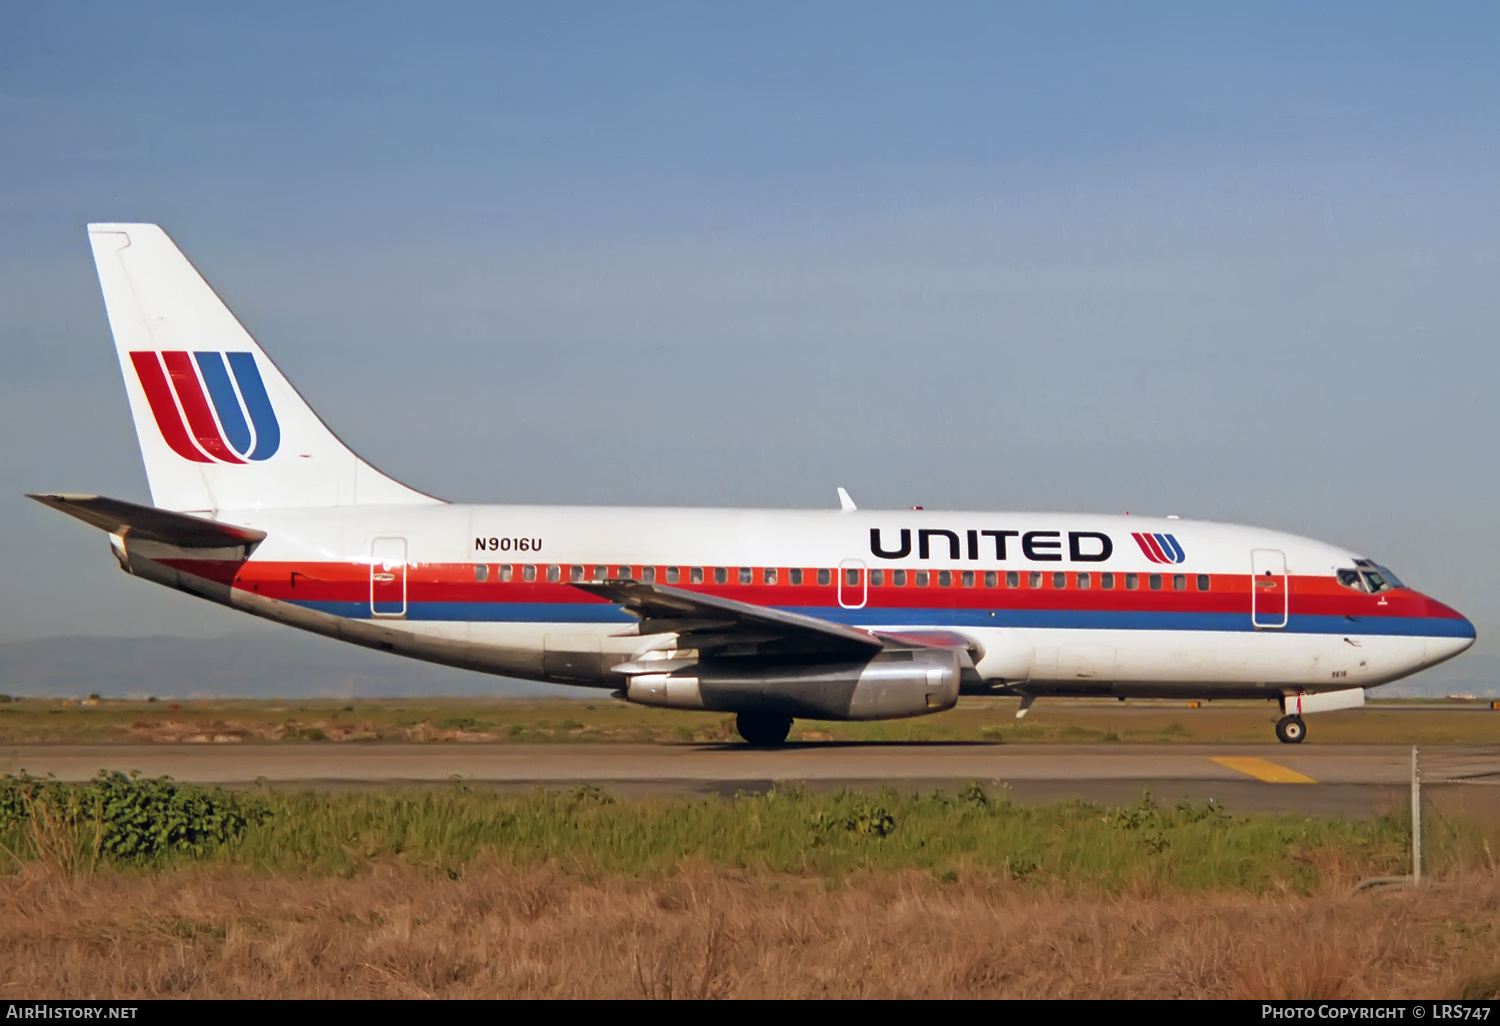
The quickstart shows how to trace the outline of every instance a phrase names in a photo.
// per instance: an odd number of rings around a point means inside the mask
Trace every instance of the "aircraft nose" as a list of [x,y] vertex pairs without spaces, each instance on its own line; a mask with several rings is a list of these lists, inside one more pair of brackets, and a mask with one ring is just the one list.
[[1430,632],[1426,644],[1426,661],[1429,666],[1455,657],[1472,647],[1477,637],[1477,631],[1473,623],[1453,608],[1424,595],[1427,606],[1427,616],[1433,628]]

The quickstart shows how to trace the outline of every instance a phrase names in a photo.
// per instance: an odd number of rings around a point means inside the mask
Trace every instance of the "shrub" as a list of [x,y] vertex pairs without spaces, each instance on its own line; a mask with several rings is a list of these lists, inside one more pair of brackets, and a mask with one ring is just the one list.
[[102,771],[87,783],[71,783],[22,775],[0,777],[0,830],[20,828],[34,857],[66,869],[90,868],[99,857],[118,862],[144,863],[179,853],[201,857],[213,848],[237,841],[251,823],[263,821],[269,813],[254,800],[217,788],[182,785],[166,777],[143,778],[118,772]]

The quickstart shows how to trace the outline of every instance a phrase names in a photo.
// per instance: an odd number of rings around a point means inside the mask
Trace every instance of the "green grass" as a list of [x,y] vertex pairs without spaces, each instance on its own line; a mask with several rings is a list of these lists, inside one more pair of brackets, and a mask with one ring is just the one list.
[[[788,789],[731,799],[620,801],[593,787],[510,796],[463,788],[335,793],[226,792],[157,780],[129,780],[117,774],[77,785],[12,778],[0,779],[0,865],[9,871],[41,859],[74,873],[106,862],[148,872],[192,862],[243,866],[255,872],[350,875],[381,861],[396,860],[455,876],[477,860],[526,865],[552,864],[577,875],[661,876],[688,863],[836,881],[863,872],[921,870],[942,881],[968,871],[1096,891],[1312,890],[1325,881],[1404,872],[1410,838],[1401,814],[1366,820],[1233,814],[1214,806],[1159,807],[1147,796],[1128,808],[1110,809],[1078,802],[1022,807],[974,783],[956,793],[843,792],[817,795]],[[1427,826],[1428,869],[1435,874],[1494,864],[1492,852],[1500,847],[1500,823],[1434,816]]]
[[552,862],[584,874],[654,875],[668,873],[685,862],[834,879],[863,871],[918,869],[940,874],[966,868],[1019,877],[1086,882],[1111,892],[1135,883],[1187,890],[1238,888],[1257,892],[1276,887],[1311,888],[1331,863],[1363,863],[1372,874],[1398,871],[1406,856],[1406,827],[1389,818],[1360,823],[1292,817],[1231,817],[1196,808],[1157,809],[1153,804],[1113,811],[1080,802],[1028,808],[1002,801],[970,802],[948,795],[773,793],[728,801],[617,802],[587,791],[510,797],[469,793],[294,795],[275,798],[271,818],[247,831],[231,860],[269,869],[348,873],[369,862],[391,857],[447,869],[490,855],[523,864]]

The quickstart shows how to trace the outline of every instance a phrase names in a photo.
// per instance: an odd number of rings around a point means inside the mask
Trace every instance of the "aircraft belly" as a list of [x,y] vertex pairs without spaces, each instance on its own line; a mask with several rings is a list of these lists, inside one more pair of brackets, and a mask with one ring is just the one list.
[[1398,679],[1437,659],[1428,655],[1429,639],[1405,636],[1351,636],[1270,632],[1160,631],[984,630],[970,631],[983,652],[976,666],[986,679],[1036,690],[1041,684],[1112,685],[1110,693],[1135,685],[1216,687],[1242,685],[1325,690],[1353,686],[1372,686]]

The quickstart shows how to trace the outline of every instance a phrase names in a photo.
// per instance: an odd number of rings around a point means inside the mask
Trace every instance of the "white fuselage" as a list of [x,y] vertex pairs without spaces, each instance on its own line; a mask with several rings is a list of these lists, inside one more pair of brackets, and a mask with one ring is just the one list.
[[[219,520],[267,532],[265,539],[228,579],[192,589],[255,613],[406,654],[531,679],[618,686],[617,674],[549,673],[547,653],[599,653],[601,668],[667,646],[671,639],[641,635],[626,612],[570,586],[572,580],[644,579],[877,631],[952,631],[970,641],[974,674],[983,681],[1040,694],[1266,696],[1384,684],[1450,657],[1473,644],[1473,625],[1447,608],[1403,587],[1374,594],[1338,583],[1361,557],[1335,546],[1282,533],[1217,523],[1082,514],[909,511],[807,511],[428,505],[222,513]],[[191,582],[213,579],[190,554],[145,546],[130,555],[162,561]],[[1162,539],[1153,549],[1135,539]]]

